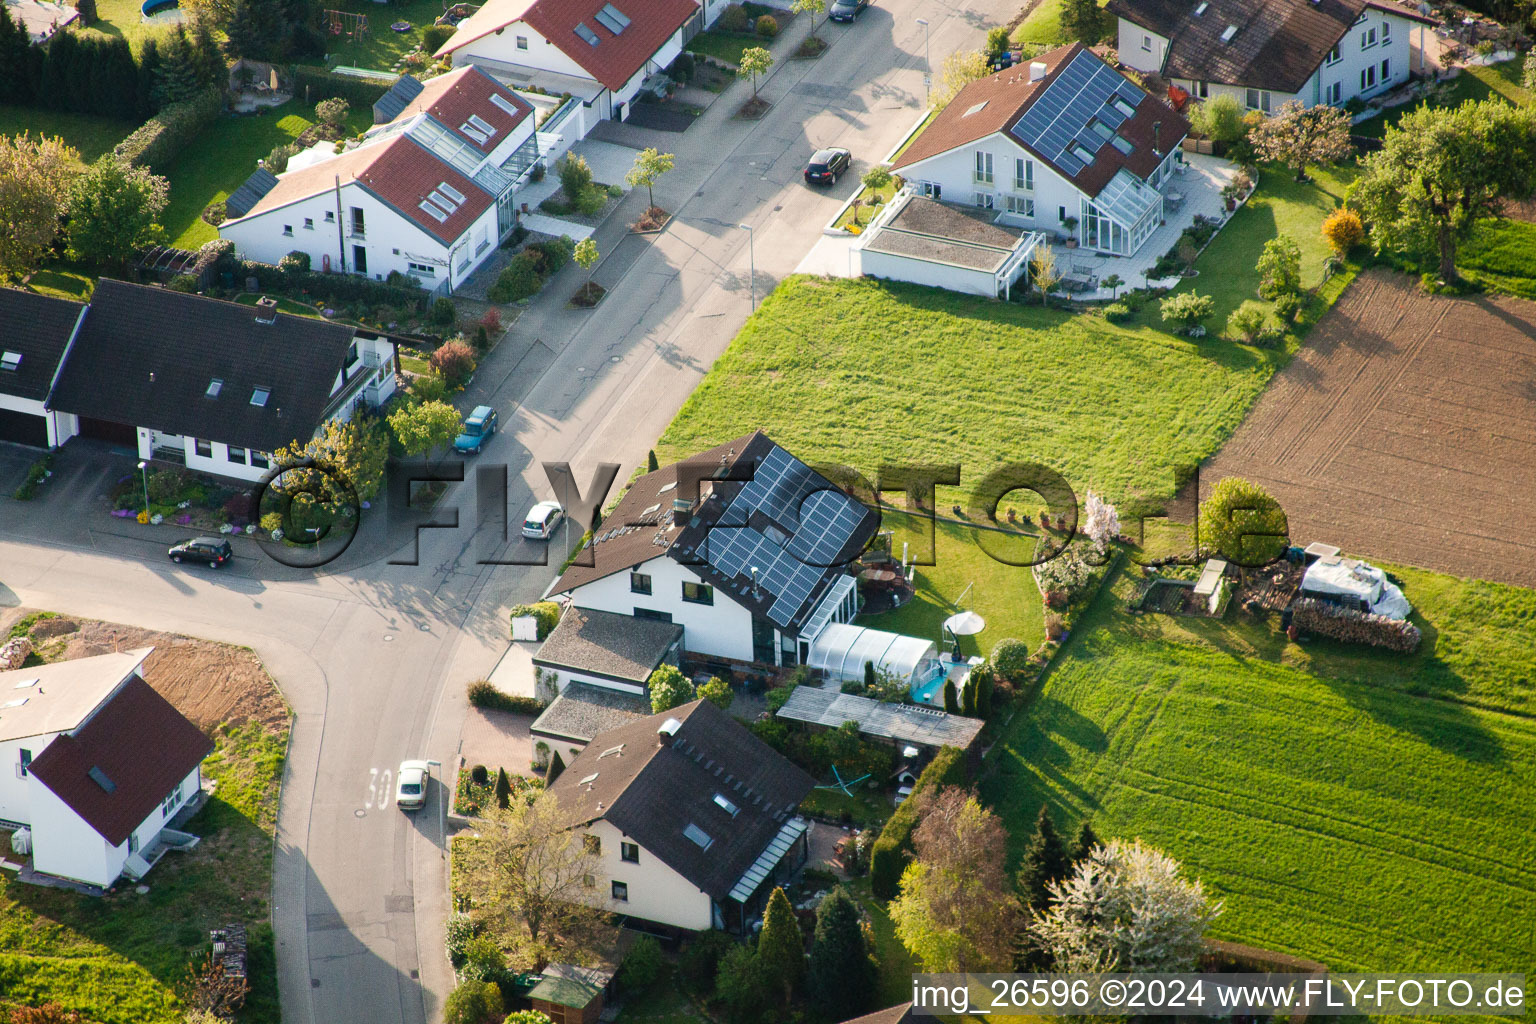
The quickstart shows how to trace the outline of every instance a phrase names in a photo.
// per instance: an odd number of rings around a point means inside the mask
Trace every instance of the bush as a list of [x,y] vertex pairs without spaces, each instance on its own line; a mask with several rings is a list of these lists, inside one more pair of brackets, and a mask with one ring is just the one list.
[[1045,632],[1048,640],[1058,642],[1064,638],[1067,631],[1064,618],[1060,614],[1048,613],[1045,618]]
[[1030,659],[1031,651],[1023,641],[1006,637],[994,646],[990,659],[996,673],[1005,679],[1016,684],[1026,681],[1031,671]]
[[458,985],[445,1000],[443,1011],[443,1024],[498,1024],[505,1018],[505,1007],[500,989],[495,983],[473,980],[466,980]]
[[1111,323],[1122,323],[1129,319],[1132,314],[1131,308],[1122,302],[1114,302],[1104,307],[1105,318]]
[[1331,213],[1324,221],[1321,228],[1321,233],[1334,252],[1340,256],[1347,255],[1349,251],[1365,241],[1365,229],[1359,214],[1347,207],[1340,207]]
[[1262,486],[1233,475],[1218,482],[1199,511],[1199,534],[1203,547],[1207,546],[1217,555],[1239,566],[1256,567],[1266,565],[1280,556],[1289,544],[1287,519],[1279,503]]
[[451,913],[446,924],[446,949],[451,965],[456,971],[464,965],[466,948],[479,930],[469,915],[462,913]]
[[1292,625],[1300,630],[1340,641],[1381,647],[1401,653],[1411,653],[1417,650],[1421,640],[1420,630],[1409,622],[1338,606],[1315,598],[1302,597],[1292,604]]
[[1265,242],[1261,255],[1256,268],[1260,276],[1259,294],[1262,298],[1274,300],[1283,295],[1296,294],[1300,289],[1300,271],[1301,255],[1299,245],[1287,235],[1282,234]]
[[457,318],[456,308],[452,300],[446,297],[439,297],[434,302],[431,308],[430,320],[434,324],[440,326],[450,326],[454,324]]
[[1077,551],[1069,547],[1053,558],[1033,568],[1033,572],[1043,592],[1059,591],[1065,594],[1069,602],[1083,593],[1091,578],[1091,568]]
[[13,495],[16,500],[21,501],[29,500],[34,496],[39,485],[47,478],[53,458],[53,452],[48,452],[33,463],[29,469],[26,477],[16,490]]
[[1246,135],[1242,109],[1236,98],[1228,94],[1220,94],[1204,102],[1195,105],[1191,112],[1191,122],[1196,131],[1214,141],[1230,144],[1242,140]]
[[748,29],[750,22],[750,18],[744,7],[737,3],[731,3],[726,7],[717,20],[717,26],[722,32],[737,33],[745,33]]
[[1304,308],[1304,302],[1300,295],[1294,294],[1285,294],[1278,297],[1275,301],[1275,313],[1284,323],[1294,324]]
[[516,255],[503,270],[496,281],[488,291],[488,297],[491,302],[502,304],[520,301],[537,294],[545,279],[538,269],[541,261],[537,255],[524,250]]
[[223,95],[221,89],[213,88],[186,100],[168,105],[116,145],[113,150],[115,156],[133,166],[145,167],[156,173],[162,173],[187,144],[217,118],[223,106]]
[[430,55],[434,54],[452,37],[456,30],[454,26],[434,24],[423,28],[420,33],[420,47],[422,51]]
[[168,290],[190,294],[198,292],[199,288],[198,279],[188,274],[181,274],[172,278],[166,285]]
[[1181,323],[1187,333],[1193,332],[1200,322],[1214,312],[1215,303],[1213,297],[1199,295],[1193,292],[1184,292],[1163,299],[1160,304],[1161,320]]
[[568,236],[562,236],[557,239],[551,239],[531,245],[525,251],[533,251],[542,258],[542,273],[549,276],[556,274],[572,261],[576,242]]
[[670,78],[679,84],[684,84],[692,80],[696,69],[696,64],[694,58],[690,53],[684,52],[675,59],[667,72]]
[[479,321],[479,326],[488,333],[496,333],[500,332],[502,326],[501,321],[501,316],[498,310],[493,307],[487,309]]
[[574,204],[593,188],[593,175],[587,160],[578,154],[568,152],[556,165],[557,174],[567,201]]
[[720,961],[729,950],[735,947],[735,941],[728,933],[718,930],[709,930],[698,934],[689,942],[679,959],[679,970],[686,984],[695,991],[712,991]]
[[318,122],[336,128],[342,127],[345,123],[350,110],[350,105],[346,99],[339,97],[333,97],[321,100],[315,105],[315,114]]
[[274,174],[280,175],[286,171],[290,160],[298,151],[296,145],[285,143],[274,147],[264,160],[264,168]]
[[1235,340],[1240,340],[1252,344],[1257,342],[1266,322],[1266,317],[1262,310],[1249,306],[1245,306],[1231,312],[1227,322],[1227,333]]
[[919,776],[911,794],[886,823],[872,849],[870,861],[871,888],[876,897],[883,900],[893,899],[899,893],[899,883],[911,851],[912,836],[918,824],[919,797],[926,792],[952,785],[963,785],[969,780],[964,754],[959,748],[943,747]]
[[663,965],[663,959],[660,944],[654,936],[642,935],[629,949],[617,974],[617,980],[627,992],[638,994],[648,990],[659,978]]
[[308,253],[300,250],[293,250],[279,260],[278,267],[286,276],[295,277],[310,271],[311,258]]
[[513,607],[510,612],[510,618],[514,619],[531,615],[537,620],[537,639],[542,641],[553,631],[559,621],[561,610],[559,605],[551,601],[543,601],[532,604],[520,604]]
[[458,975],[466,982],[475,980],[500,984],[503,979],[509,980],[506,957],[493,938],[486,935],[476,935],[464,945],[463,952],[464,963]]
[[764,38],[773,38],[779,33],[779,26],[777,20],[769,14],[763,14],[756,19],[754,26],[756,34]]
[[475,371],[476,363],[472,349],[464,341],[455,339],[445,343],[436,350],[429,359],[430,366],[451,385],[455,387],[463,387]]
[[337,75],[324,68],[310,65],[294,65],[291,69],[295,96],[307,103],[317,103],[322,100],[336,98],[344,99],[354,106],[371,108],[388,90],[389,86],[379,84],[374,81]]
[[532,697],[506,694],[487,680],[478,680],[469,685],[467,695],[472,706],[483,709],[503,711],[518,714],[537,715],[543,712],[547,706],[544,702]]

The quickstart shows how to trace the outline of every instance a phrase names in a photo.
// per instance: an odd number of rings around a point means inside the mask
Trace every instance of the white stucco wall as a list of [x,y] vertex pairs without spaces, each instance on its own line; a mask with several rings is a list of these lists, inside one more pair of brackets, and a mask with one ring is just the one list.
[[[475,62],[478,56],[501,64],[517,66],[595,81],[582,67],[559,47],[525,22],[517,21],[454,51],[452,55],[452,64],[456,67]],[[517,45],[519,36],[527,41],[526,49]]]
[[862,270],[865,276],[939,287],[952,291],[986,297],[995,297],[995,280],[991,272],[865,249],[861,251]]
[[1118,20],[1117,46],[1119,58],[1124,65],[1145,72],[1159,72],[1166,56],[1168,39],[1121,16]]
[[[1075,186],[1004,134],[999,133],[903,168],[899,172],[920,195],[926,182],[940,185],[942,201],[978,206],[977,193],[990,196],[993,209],[1000,214],[1007,212],[1008,196],[1034,199],[1034,218],[1020,214],[1008,216],[1007,223],[1060,235],[1067,234],[1060,215],[1080,217],[1082,194]],[[1016,159],[1027,159],[1033,163],[1033,189],[1015,187]],[[976,155],[978,151],[992,154],[993,181],[989,183],[976,181]]]
[[[690,930],[708,930],[712,923],[711,899],[645,848],[640,848],[638,863],[623,862],[620,843],[627,839],[616,827],[606,821],[597,821],[585,831],[600,840],[599,869],[595,874],[595,904],[609,911]],[[628,901],[619,901],[611,899],[612,881],[625,882],[628,887]]]
[[33,776],[29,776],[33,839],[33,864],[37,871],[101,886],[110,885],[120,873],[125,854],[119,859],[105,840],[56,795]]
[[682,583],[703,583],[700,577],[688,568],[663,555],[650,560],[635,569],[652,577],[652,595],[634,594],[630,588],[630,571],[626,570],[589,583],[573,591],[571,597],[575,606],[630,615],[638,608],[670,613],[673,621],[684,627],[683,650],[746,661],[752,660],[752,617],[750,611],[737,603],[724,591],[716,589],[712,606],[682,600]]
[[40,735],[0,742],[0,819],[25,824],[32,822],[31,799],[30,795],[33,784],[29,773],[26,777],[18,774],[23,749],[28,750],[33,759],[37,758],[58,733],[49,733]]
[[553,676],[554,683],[560,692],[564,692],[571,683],[577,682],[636,695],[642,695],[646,692],[644,686],[616,680],[588,673],[561,668],[555,668],[542,664],[535,660],[535,664],[543,669],[547,678]]

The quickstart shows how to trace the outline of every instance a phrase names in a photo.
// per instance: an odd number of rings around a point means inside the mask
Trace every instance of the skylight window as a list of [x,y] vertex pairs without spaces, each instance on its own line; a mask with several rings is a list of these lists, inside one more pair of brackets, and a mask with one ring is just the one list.
[[606,750],[600,755],[600,759],[612,756],[622,756],[624,748],[624,744],[620,744]]
[[975,104],[966,110],[962,117],[968,117],[979,112],[986,107],[989,101],[984,100]]
[[19,367],[22,358],[22,354],[18,352],[8,350],[0,355],[0,370],[11,371],[16,371]]
[[723,794],[717,792],[713,798],[714,803],[727,813],[734,817],[739,811],[739,807]]
[[88,771],[88,776],[105,792],[109,794],[113,793],[116,788],[115,783],[97,766],[92,766]]
[[1196,16],[1203,15],[1209,6],[1209,3],[1204,0],[1196,7],[1194,12]]
[[224,383],[222,379],[212,378],[205,392],[205,396],[211,398],[217,398],[221,392]]
[[600,773],[595,772],[581,779],[579,785],[584,786],[589,786],[596,781]]
[[578,22],[574,28],[575,34],[590,45],[594,47],[599,45],[599,38],[592,29],[583,22]]
[[22,706],[26,704],[30,698],[28,697],[23,697],[8,701],[3,704],[0,704],[0,708],[13,708]]
[[491,103],[507,113],[512,115],[517,116],[521,113],[516,106],[502,95],[498,93],[492,93],[489,98]]
[[1068,149],[1069,153],[1086,164],[1091,164],[1094,159],[1094,153],[1090,151],[1080,142],[1074,140],[1070,145]]
[[472,126],[484,134],[488,137],[493,137],[497,131],[495,127],[477,115],[471,114],[467,120],[467,124]]
[[438,187],[438,191],[446,195],[457,203],[462,204],[466,199],[465,195],[450,184],[443,182]]
[[460,131],[477,142],[483,144],[489,141],[490,136],[469,121],[467,121],[460,126]]
[[1101,142],[1108,141],[1113,137],[1114,133],[1112,129],[1103,122],[1093,118],[1088,124],[1088,128],[1098,137]]
[[250,401],[251,405],[264,408],[270,395],[270,389],[266,387],[254,387]]
[[439,222],[445,222],[449,215],[428,200],[424,199],[418,204],[419,208],[435,219]]
[[697,826],[690,823],[684,830],[684,835],[703,850],[707,850],[712,844],[714,839]]
[[1123,137],[1117,135],[1110,140],[1112,145],[1122,154],[1129,155],[1133,152],[1133,147],[1131,143]]
[[452,214],[462,202],[462,198],[456,201],[443,192],[444,185],[440,187],[431,191],[427,198],[446,212]]
[[24,679],[16,683],[13,688],[18,689],[29,688],[35,686],[40,682],[40,678],[31,678],[29,679]]
[[1107,102],[1126,117],[1133,117],[1137,108],[1128,100],[1117,93],[1111,96]]
[[1238,32],[1238,26],[1234,24],[1229,24],[1223,31],[1220,38],[1223,43],[1230,43],[1233,38]]
[[595,18],[599,23],[615,35],[619,35],[630,22],[626,16],[610,3],[596,13]]

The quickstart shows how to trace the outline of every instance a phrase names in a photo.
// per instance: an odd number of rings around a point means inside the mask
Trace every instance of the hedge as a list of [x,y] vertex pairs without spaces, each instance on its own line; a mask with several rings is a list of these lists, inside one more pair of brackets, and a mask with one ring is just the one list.
[[912,836],[918,824],[918,798],[927,791],[969,782],[964,752],[957,748],[943,747],[920,775],[911,793],[886,823],[871,851],[870,876],[873,895],[882,900],[891,900],[899,894],[899,884],[912,850]]
[[389,284],[350,274],[284,270],[280,266],[250,261],[240,261],[236,269],[237,283],[244,288],[243,278],[255,277],[261,290],[298,297],[301,291],[306,299],[328,301],[333,303],[364,302],[391,305],[424,310],[427,293],[417,288]]
[[521,604],[513,607],[510,612],[510,619],[533,615],[537,624],[537,639],[541,641],[545,639],[558,623],[560,616],[560,606],[553,601],[543,601],[532,604]]
[[1340,641],[1382,647],[1402,653],[1411,653],[1417,650],[1421,639],[1420,630],[1409,622],[1338,606],[1315,598],[1298,598],[1292,605],[1292,625],[1300,630]]
[[336,98],[344,99],[355,106],[359,105],[371,108],[389,89],[394,83],[382,84],[376,80],[362,79],[338,75],[322,67],[296,64],[291,67],[294,95],[303,100],[306,105],[311,105],[325,99]]
[[543,712],[547,706],[544,702],[533,697],[505,694],[488,681],[480,680],[470,684],[467,693],[470,704],[479,708],[531,715],[537,715]]
[[220,114],[223,106],[223,92],[216,87],[182,102],[168,105],[121,141],[113,150],[114,156],[133,166],[145,167],[156,173],[162,173],[178,154]]

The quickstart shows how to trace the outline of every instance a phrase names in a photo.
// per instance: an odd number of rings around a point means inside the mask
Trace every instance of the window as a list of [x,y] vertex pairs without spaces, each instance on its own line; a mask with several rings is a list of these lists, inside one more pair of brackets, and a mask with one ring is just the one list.
[[1058,207],[1058,222],[1065,222],[1067,215],[1066,207],[1063,205]]
[[162,804],[162,809],[163,817],[167,819],[171,818],[176,808],[180,805],[182,798],[181,787],[178,785],[176,789],[166,797]]
[[364,274],[368,273],[367,264],[366,250],[364,246],[358,245],[353,245],[353,258],[354,270],[360,274]]
[[1269,91],[1250,89],[1245,90],[1245,104],[1250,109],[1262,110],[1267,113],[1271,110],[1271,95]]
[[673,622],[671,613],[637,607],[633,609],[633,617],[644,620],[665,622],[669,623]]
[[207,458],[212,458],[212,453],[211,442],[203,439],[194,439],[194,445],[195,453],[198,457]]
[[324,214],[324,223],[331,224],[335,223],[335,216],[334,212],[329,212],[329,211]]
[[528,37],[519,35],[515,37],[516,48],[520,50],[528,50]]
[[630,577],[630,588],[632,593],[647,595],[652,595],[652,580],[650,574],[635,572],[631,572]]
[[247,464],[247,452],[245,448],[234,446],[228,446],[228,461],[238,464],[243,465]]
[[973,205],[979,208],[986,209],[993,209],[995,200],[992,192],[974,192]]
[[426,276],[435,276],[435,269],[433,266],[414,262],[408,262],[408,268],[410,273]]
[[574,28],[574,32],[585,42],[594,47],[599,45],[599,38],[592,29],[583,22],[578,22]]
[[730,816],[735,817],[739,812],[739,807],[722,793],[714,793],[713,802]]
[[1340,105],[1342,96],[1342,83],[1335,81],[1328,89],[1326,93],[1327,98],[1327,102],[1333,105]]
[[1203,0],[1196,8],[1194,12],[1196,16],[1202,16],[1208,8],[1209,4],[1206,0]]
[[314,222],[313,218],[306,217],[304,220],[304,228],[310,230],[314,230]]
[[22,748],[20,751],[20,768],[22,777],[27,776],[32,758],[32,752],[28,749]]
[[205,397],[213,398],[217,398],[221,392],[223,384],[222,379],[214,378],[210,382],[205,392]]
[[601,842],[600,837],[590,834],[584,834],[583,839],[585,852],[594,855],[601,855]]
[[1390,81],[1390,59],[1385,59],[1381,62],[1380,81],[1384,84]]
[[446,222],[448,214],[428,200],[423,198],[418,204],[419,208],[440,223]]
[[993,163],[993,157],[991,153],[978,151],[975,154],[975,181],[983,183],[990,183],[994,182]]
[[283,228],[283,235],[290,237],[294,234],[292,225],[285,224]]
[[254,406],[261,407],[265,406],[270,395],[270,389],[266,387],[255,387],[251,395],[250,404]]
[[713,842],[713,838],[696,825],[691,823],[683,829],[685,837],[704,850],[709,849]]
[[1368,49],[1377,45],[1378,37],[1378,30],[1374,27],[1364,30],[1362,35],[1361,46],[1362,50]]
[[256,468],[269,468],[270,464],[269,457],[264,453],[254,450],[250,450],[250,464]]
[[1192,90],[1197,97],[1201,99],[1209,98],[1209,83],[1204,80],[1192,83]]
[[1144,51],[1151,52],[1152,48],[1152,43],[1150,35],[1144,34],[1141,45],[1141,49]]
[[1376,65],[1370,65],[1362,70],[1360,74],[1361,76],[1360,86],[1362,91],[1375,87],[1376,81]]
[[713,605],[713,587],[707,584],[684,582],[682,586],[682,599],[686,602],[707,605]]
[[1005,208],[1007,212],[1023,216],[1032,219],[1035,215],[1035,202],[1033,198],[1009,195],[1005,197]]
[[631,863],[639,863],[639,848],[637,844],[628,842],[621,842],[621,860]]
[[627,883],[616,881],[611,882],[611,890],[612,900],[627,902],[629,897]]
[[922,196],[936,200],[941,199],[942,191],[942,187],[940,183],[926,181],[922,181],[921,186]]
[[1022,191],[1032,191],[1034,187],[1034,169],[1032,160],[1024,158],[1016,158],[1014,173],[1014,189]]
[[1335,45],[1329,51],[1324,61],[1328,65],[1337,64],[1341,59],[1341,50],[1339,45]]
[[1388,21],[1383,21],[1381,25],[1380,35],[1381,43],[1384,45],[1390,42],[1391,38],[1391,23]]
[[10,371],[13,372],[18,370],[22,358],[22,354],[18,352],[8,350],[0,354],[0,370]]
[[1223,31],[1220,38],[1223,43],[1230,43],[1237,33],[1240,27],[1235,24],[1229,24]]
[[363,237],[365,234],[365,216],[363,208],[351,207],[351,234],[356,237]]

